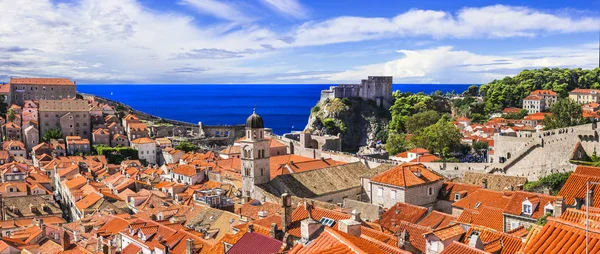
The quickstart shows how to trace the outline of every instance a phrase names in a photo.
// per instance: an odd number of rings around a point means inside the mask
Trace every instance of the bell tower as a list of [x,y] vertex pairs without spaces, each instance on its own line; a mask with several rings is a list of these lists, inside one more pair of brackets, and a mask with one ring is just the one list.
[[269,152],[270,142],[264,138],[264,123],[262,117],[256,114],[256,110],[255,108],[253,114],[247,118],[245,128],[245,139],[241,141],[242,181],[242,197],[245,203],[246,202],[255,197],[255,185],[267,183],[270,181],[270,159]]

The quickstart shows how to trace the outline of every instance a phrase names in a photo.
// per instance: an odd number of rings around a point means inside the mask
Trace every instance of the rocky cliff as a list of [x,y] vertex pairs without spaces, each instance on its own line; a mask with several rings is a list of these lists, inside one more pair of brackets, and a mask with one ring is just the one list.
[[308,130],[317,135],[323,134],[334,135],[341,133],[342,139],[342,147],[344,151],[348,151],[355,152],[360,150],[366,153],[367,148],[374,149],[378,147],[377,140],[385,140],[387,136],[388,121],[391,119],[389,111],[376,105],[375,101],[365,101],[358,98],[346,99],[336,99],[328,100],[318,103],[312,110],[305,130]]

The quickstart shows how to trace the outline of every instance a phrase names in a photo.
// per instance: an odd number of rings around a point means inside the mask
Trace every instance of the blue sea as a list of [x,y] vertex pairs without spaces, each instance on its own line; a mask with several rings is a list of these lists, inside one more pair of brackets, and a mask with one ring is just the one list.
[[[79,92],[96,95],[127,104],[136,109],[159,117],[195,123],[201,122],[206,125],[233,125],[245,123],[245,119],[251,114],[254,106],[256,106],[257,113],[263,117],[265,122],[265,127],[272,128],[275,133],[280,134],[296,131],[303,130],[306,124],[312,107],[318,102],[321,90],[327,89],[330,85],[183,85],[82,85],[77,86]],[[437,91],[448,92],[454,91],[460,93],[468,88],[469,84],[448,84],[444,85],[432,84],[395,84],[392,89],[414,93],[423,92],[427,94]]]

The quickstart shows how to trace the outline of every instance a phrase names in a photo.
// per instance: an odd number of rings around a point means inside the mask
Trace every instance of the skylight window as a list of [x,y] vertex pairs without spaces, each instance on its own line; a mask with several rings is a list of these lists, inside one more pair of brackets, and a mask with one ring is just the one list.
[[333,223],[335,223],[335,221],[333,219],[325,217],[322,217],[319,222],[326,226],[331,227],[332,227]]
[[475,205],[475,208],[479,208],[479,207],[481,204],[481,202],[477,202]]

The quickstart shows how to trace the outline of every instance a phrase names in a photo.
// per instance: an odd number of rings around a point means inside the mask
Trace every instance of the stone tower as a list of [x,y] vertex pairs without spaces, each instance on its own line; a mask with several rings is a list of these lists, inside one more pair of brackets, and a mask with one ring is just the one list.
[[242,157],[241,155],[242,167],[242,197],[245,203],[246,202],[255,197],[255,185],[267,183],[270,181],[270,161],[269,150],[270,142],[264,138],[264,123],[262,117],[256,114],[256,110],[254,110],[253,114],[247,118],[245,129],[246,135],[245,139],[241,141]]

